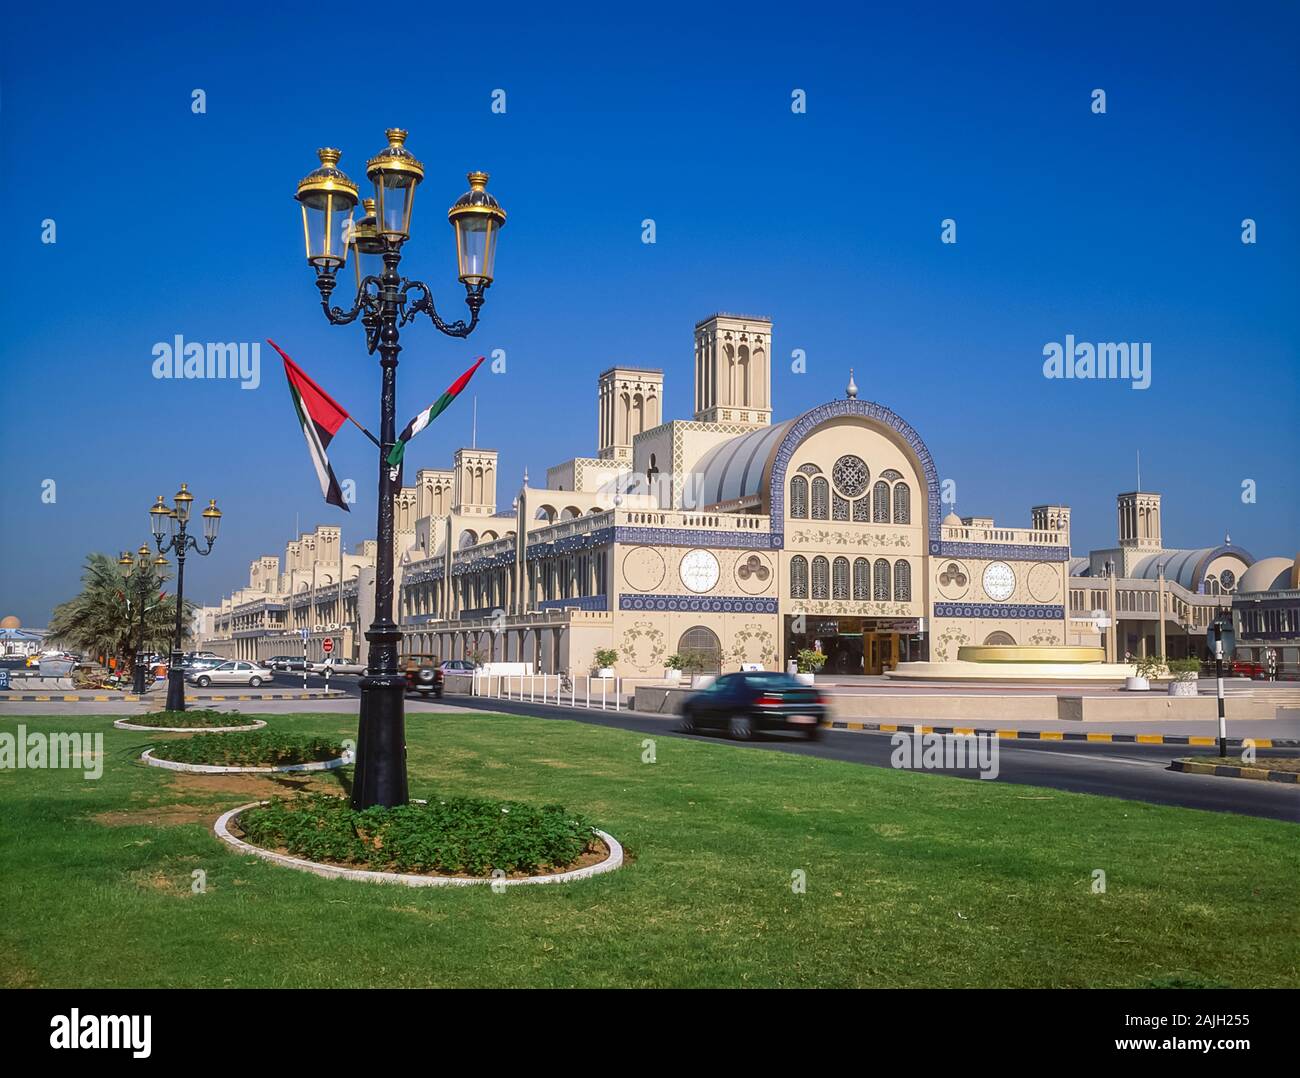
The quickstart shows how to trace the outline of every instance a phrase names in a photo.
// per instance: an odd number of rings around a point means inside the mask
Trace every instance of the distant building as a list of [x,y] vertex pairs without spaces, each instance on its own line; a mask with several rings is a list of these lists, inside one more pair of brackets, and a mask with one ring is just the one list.
[[1293,559],[1270,557],[1256,562],[1242,577],[1231,603],[1238,658],[1247,658],[1267,666],[1267,651],[1274,651],[1279,679],[1300,679],[1300,553]]

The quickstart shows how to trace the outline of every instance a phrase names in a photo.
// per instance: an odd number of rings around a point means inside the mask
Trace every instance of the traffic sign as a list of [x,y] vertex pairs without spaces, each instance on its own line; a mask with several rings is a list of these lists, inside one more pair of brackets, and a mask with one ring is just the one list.
[[1207,634],[1207,644],[1211,657],[1216,656],[1216,633],[1221,634],[1222,644],[1222,657],[1226,660],[1231,660],[1235,653],[1235,634],[1232,624],[1217,621],[1209,627]]
[[326,637],[322,643],[322,648],[325,654],[328,655],[334,650],[334,639]]

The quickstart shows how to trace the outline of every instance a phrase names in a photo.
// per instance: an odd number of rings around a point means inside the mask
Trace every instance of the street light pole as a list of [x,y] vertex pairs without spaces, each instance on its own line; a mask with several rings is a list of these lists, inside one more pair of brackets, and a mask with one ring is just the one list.
[[[507,216],[494,197],[486,192],[487,173],[469,173],[470,188],[447,213],[456,234],[459,278],[465,287],[470,318],[449,323],[440,319],[427,284],[400,276],[402,245],[409,236],[414,191],[424,178],[424,168],[405,147],[406,131],[395,128],[387,130],[388,145],[367,163],[367,176],[374,183],[375,199],[363,202],[365,216],[358,222],[350,217],[358,202],[358,186],[336,167],[341,152],[329,147],[318,151],[320,166],[299,183],[296,196],[302,208],[307,260],[316,271],[316,282],[326,319],[335,326],[362,320],[369,355],[379,351],[381,375],[376,574],[374,619],[365,635],[370,644],[366,672],[360,680],[361,696],[352,801],[355,809],[408,803],[404,716],[405,677],[397,670],[401,631],[393,616],[394,582],[394,504],[400,469],[386,461],[396,442],[396,374],[400,349],[400,328],[425,312],[439,332],[463,339],[473,332],[492,277],[497,235]],[[347,311],[329,304],[338,272],[352,254],[358,288],[353,306]]]
[[184,607],[184,568],[187,551],[191,549],[203,556],[210,554],[216,539],[222,514],[212,499],[202,514],[206,545],[206,549],[187,531],[193,499],[183,482],[174,499],[172,508],[167,507],[161,494],[150,510],[151,527],[160,555],[173,550],[177,558],[176,612],[173,644],[168,670],[166,711],[185,711],[182,653]]

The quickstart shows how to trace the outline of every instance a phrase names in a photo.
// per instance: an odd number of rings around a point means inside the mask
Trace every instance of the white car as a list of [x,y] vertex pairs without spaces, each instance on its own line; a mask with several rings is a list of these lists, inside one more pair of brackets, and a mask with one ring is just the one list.
[[274,679],[274,671],[247,661],[229,660],[209,669],[197,670],[187,675],[187,681],[200,687],[205,688],[211,685],[245,685],[254,688]]

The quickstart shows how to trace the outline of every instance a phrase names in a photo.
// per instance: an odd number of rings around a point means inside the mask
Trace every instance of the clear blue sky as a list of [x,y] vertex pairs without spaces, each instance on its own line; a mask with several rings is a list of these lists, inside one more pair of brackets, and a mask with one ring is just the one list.
[[[304,5],[40,6],[6,15],[0,112],[6,218],[0,281],[4,320],[0,607],[37,626],[74,590],[85,553],[140,545],[151,500],[185,480],[200,499],[216,496],[227,517],[215,554],[191,562],[188,595],[209,602],[242,583],[253,556],[282,551],[295,523],[341,522],[348,545],[374,534],[374,463],[367,441],[345,428],[331,447],[337,474],[357,479],[360,500],[348,516],[322,502],[280,372],[264,347],[262,387],[153,379],[151,347],[158,341],[258,341],[271,335],[369,426],[376,420],[379,373],[356,328],[327,327],[303,255],[294,188],[321,145],[338,145],[354,179],[396,124],[426,166],[404,270],[431,283],[446,315],[464,311],[445,210],[480,167],[510,213],[480,331],[458,343],[419,323],[404,333],[398,423],[434,399],[475,354],[506,349],[508,374],[478,376],[479,444],[500,449],[503,503],[523,474],[595,449],[595,375],[613,362],[665,368],[668,417],[691,411],[692,323],[719,309],[772,316],[777,418],[840,395],[852,365],[863,396],[894,407],[927,439],[942,477],[957,480],[960,511],[1026,527],[1031,503],[1072,504],[1076,552],[1114,541],[1114,493],[1133,488],[1139,448],[1145,488],[1163,491],[1168,545],[1212,545],[1225,531],[1257,556],[1294,553],[1300,543],[1297,327],[1297,5],[1173,5],[1132,16],[1125,5],[990,5],[862,14],[859,5],[648,5],[640,12],[495,3],[467,20],[464,7]],[[1044,380],[1042,347],[1069,334],[1081,341],[1151,341],[1153,385]],[[445,464],[470,433],[470,401],[461,400],[412,446],[407,468]],[[940,244],[941,219],[957,220],[957,245]],[[1240,243],[1242,218],[1258,221],[1258,244]],[[807,114],[790,112],[792,89],[807,91]],[[790,373],[794,348],[807,352],[808,373]],[[645,217],[657,221],[657,244],[640,242]],[[43,219],[57,222],[57,244],[41,244]],[[1256,480],[1258,502],[1242,504],[1242,479]],[[191,113],[192,89],[206,91],[207,114]],[[1089,110],[1094,88],[1107,92],[1106,115]],[[489,110],[495,88],[507,91],[506,115]],[[42,502],[42,480],[57,481],[57,501]]]

